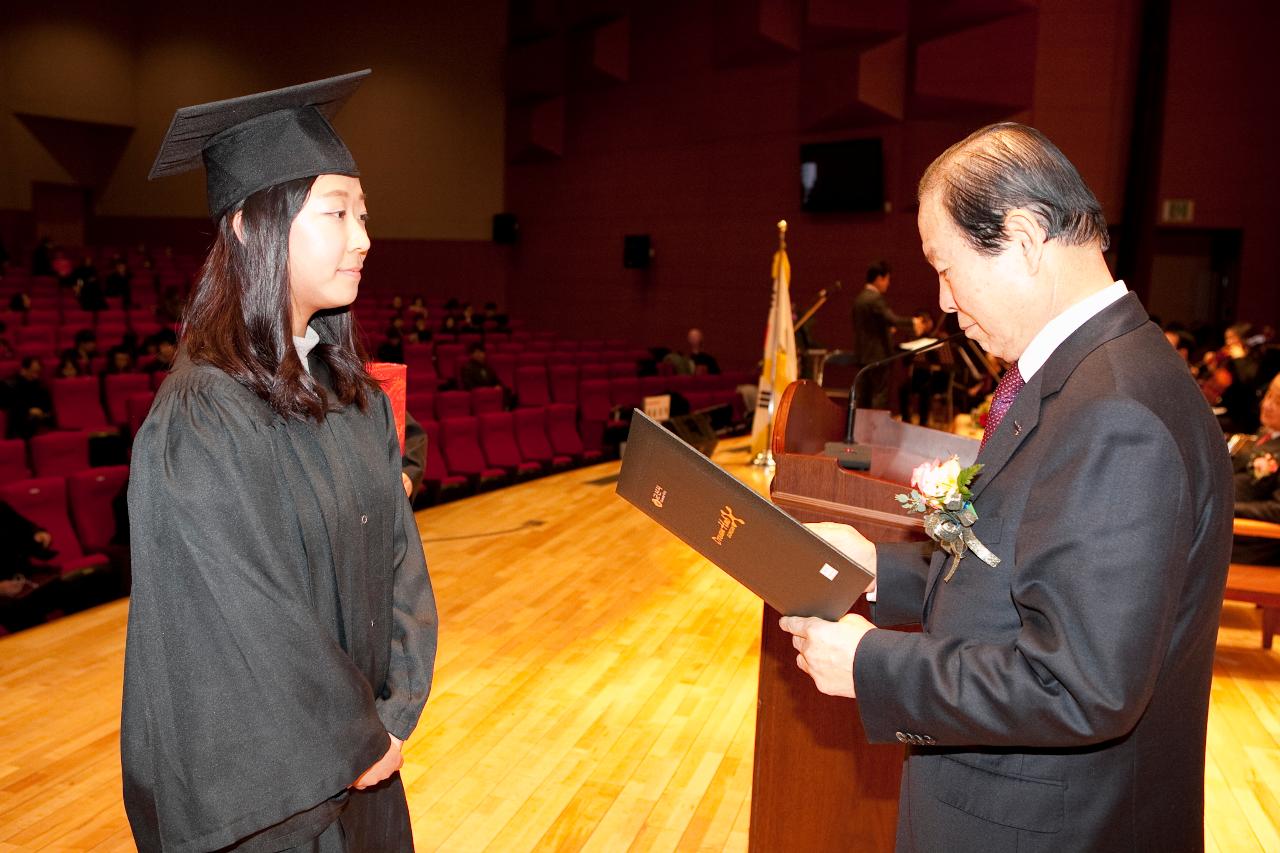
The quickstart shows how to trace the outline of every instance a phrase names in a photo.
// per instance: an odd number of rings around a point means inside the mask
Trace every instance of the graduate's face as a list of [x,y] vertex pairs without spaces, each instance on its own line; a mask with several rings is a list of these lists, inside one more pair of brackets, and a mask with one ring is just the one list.
[[989,353],[1011,362],[1016,361],[1047,319],[1044,315],[1046,300],[1038,293],[1017,240],[1012,239],[1004,251],[994,256],[983,255],[972,247],[946,210],[937,190],[921,200],[918,222],[925,257],[937,272],[939,281],[939,304],[943,311],[956,314],[962,331]]
[[357,178],[339,175],[321,175],[314,182],[307,200],[291,225],[289,241],[289,277],[295,335],[302,336],[312,315],[318,311],[350,305],[356,298],[364,259],[371,245],[366,231],[367,211],[362,186]]

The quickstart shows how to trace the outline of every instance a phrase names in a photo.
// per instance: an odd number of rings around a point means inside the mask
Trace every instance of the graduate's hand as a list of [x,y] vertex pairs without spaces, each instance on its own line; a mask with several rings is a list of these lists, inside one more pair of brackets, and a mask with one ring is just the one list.
[[408,498],[412,495],[413,487],[413,481],[406,473],[402,472],[402,484]]
[[381,759],[362,774],[351,787],[362,790],[380,783],[388,778],[400,769],[404,765],[401,749],[403,741],[388,733],[390,744],[388,750]]
[[779,623],[781,628],[793,635],[793,646],[798,650],[797,665],[812,678],[820,692],[828,695],[855,698],[854,667],[857,647],[866,633],[874,629],[874,625],[857,614],[847,614],[838,622],[831,622],[815,617],[782,617]]

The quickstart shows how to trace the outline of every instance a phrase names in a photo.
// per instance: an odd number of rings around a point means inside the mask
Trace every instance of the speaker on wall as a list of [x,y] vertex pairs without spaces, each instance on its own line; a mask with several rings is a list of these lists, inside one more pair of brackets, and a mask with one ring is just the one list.
[[517,243],[519,235],[519,224],[517,216],[512,213],[498,213],[493,216],[492,227],[492,239],[494,243],[508,245]]
[[624,236],[623,257],[623,267],[631,269],[641,269],[649,267],[653,254],[650,234],[632,234]]

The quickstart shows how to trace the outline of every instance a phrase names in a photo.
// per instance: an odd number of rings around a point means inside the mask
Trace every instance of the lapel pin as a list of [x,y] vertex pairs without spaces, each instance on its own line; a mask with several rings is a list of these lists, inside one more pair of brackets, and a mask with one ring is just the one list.
[[1014,428],[1013,435],[1016,436],[1020,435],[1021,429],[1021,424],[1016,420],[1014,420]]

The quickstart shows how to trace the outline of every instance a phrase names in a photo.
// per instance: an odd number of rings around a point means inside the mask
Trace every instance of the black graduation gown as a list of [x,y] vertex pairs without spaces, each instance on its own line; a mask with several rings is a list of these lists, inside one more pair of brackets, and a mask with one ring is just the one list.
[[[271,850],[412,851],[407,806],[399,776],[359,793],[347,787],[384,754],[390,733],[405,740],[416,725],[430,689],[438,628],[435,605],[416,526],[400,482],[400,453],[388,400],[378,394],[364,414],[351,405],[319,422],[280,419],[261,399],[218,369],[180,358],[134,442],[129,495],[133,580],[127,639],[121,739],[125,805],[136,841],[141,851]],[[323,383],[324,366],[310,362]]]

